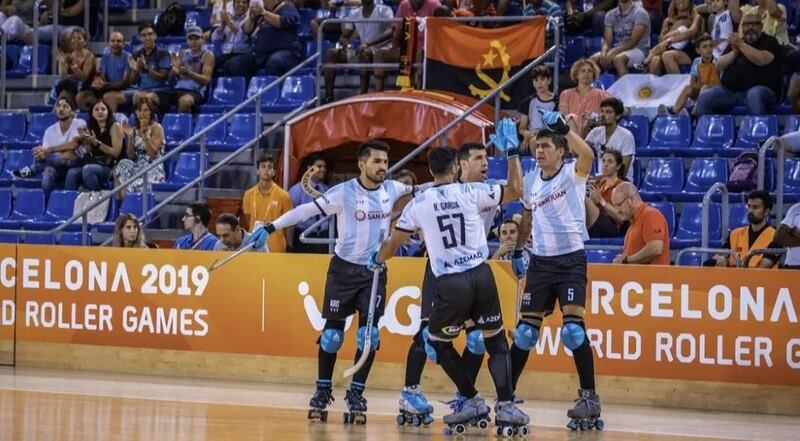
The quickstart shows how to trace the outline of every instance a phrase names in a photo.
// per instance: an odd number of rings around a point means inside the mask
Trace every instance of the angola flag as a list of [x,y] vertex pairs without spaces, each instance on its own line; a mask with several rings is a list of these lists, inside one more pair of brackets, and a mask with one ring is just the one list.
[[[498,85],[509,78],[544,52],[545,31],[546,21],[544,16],[506,27],[498,28],[479,28],[441,18],[428,18],[426,25],[425,61],[426,65],[426,89],[442,90],[480,99],[492,92]],[[531,75],[525,75],[501,93],[501,108],[516,108],[523,100],[532,94]]]

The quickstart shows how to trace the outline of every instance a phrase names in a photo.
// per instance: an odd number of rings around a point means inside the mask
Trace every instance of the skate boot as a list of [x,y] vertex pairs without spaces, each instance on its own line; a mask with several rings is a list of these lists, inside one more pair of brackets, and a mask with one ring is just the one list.
[[316,390],[309,403],[308,420],[318,420],[324,423],[327,419],[328,413],[326,409],[334,400],[332,393],[331,384],[330,380],[318,380],[316,384]]
[[417,386],[407,387],[401,392],[399,402],[399,414],[396,419],[398,425],[408,424],[413,426],[428,425],[432,423],[433,419],[431,415],[433,411],[433,406],[429,404],[426,397],[422,393],[418,385]]
[[490,410],[483,399],[479,395],[475,395],[473,398],[469,399],[457,394],[456,398],[448,403],[454,412],[443,417],[443,421],[447,426],[444,434],[464,434],[468,426],[477,427],[481,429],[487,429],[490,421],[489,414]]
[[347,390],[345,400],[348,410],[343,416],[343,420],[345,424],[357,424],[361,425],[366,423],[367,402],[363,395],[363,389],[357,388],[352,386]]
[[497,436],[510,437],[518,435],[527,436],[530,431],[529,423],[530,417],[517,407],[514,401],[503,401],[496,404],[494,409],[495,413],[495,418],[496,432]]
[[574,407],[567,412],[567,416],[571,419],[567,426],[570,430],[576,430],[579,428],[583,431],[593,429],[604,430],[604,421],[600,419],[601,411],[601,407],[599,397],[594,390],[584,389],[578,389],[579,396],[575,401]]

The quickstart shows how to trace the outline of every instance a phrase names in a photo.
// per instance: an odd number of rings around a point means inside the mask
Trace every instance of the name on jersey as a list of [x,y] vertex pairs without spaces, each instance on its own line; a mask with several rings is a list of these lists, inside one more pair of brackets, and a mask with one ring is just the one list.
[[566,196],[568,190],[564,189],[559,190],[559,191],[552,193],[544,198],[540,200],[536,201],[532,204],[532,211],[536,211],[535,210],[553,202]]
[[433,207],[435,211],[450,210],[458,209],[460,208],[458,202],[454,201],[450,202],[451,201],[446,201],[444,202],[435,203],[434,202]]
[[475,260],[482,260],[484,257],[481,251],[479,251],[471,255],[463,256],[454,259],[452,264],[445,262],[445,268],[449,267],[458,266],[462,266],[467,264]]
[[391,212],[377,211],[365,211],[359,209],[354,212],[354,216],[357,221],[381,220],[386,219],[391,217]]

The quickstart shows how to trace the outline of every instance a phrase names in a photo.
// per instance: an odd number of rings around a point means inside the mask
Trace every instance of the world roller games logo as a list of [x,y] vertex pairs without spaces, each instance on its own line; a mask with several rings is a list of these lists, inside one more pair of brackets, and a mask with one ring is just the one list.
[[[475,68],[476,75],[487,87],[486,89],[480,88],[472,84],[468,85],[471,95],[483,98],[497,89],[498,85],[508,80],[511,68],[510,61],[510,55],[507,50],[507,46],[503,44],[498,40],[492,40],[489,44],[489,48],[486,53],[482,54],[483,62],[479,62]],[[496,81],[490,76],[483,71],[484,67],[489,68],[493,68],[498,57],[502,67],[502,72],[500,80]],[[507,102],[511,102],[511,98],[506,92],[501,92],[501,99]]]

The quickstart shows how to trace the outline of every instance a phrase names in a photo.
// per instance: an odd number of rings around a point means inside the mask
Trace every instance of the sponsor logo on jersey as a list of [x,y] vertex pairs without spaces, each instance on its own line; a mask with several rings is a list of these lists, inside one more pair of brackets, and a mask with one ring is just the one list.
[[482,316],[478,319],[477,323],[481,325],[486,324],[488,324],[496,322],[500,320],[500,313],[497,314],[492,316],[488,316],[486,317]]
[[[542,199],[537,201],[534,201],[531,207],[531,211],[535,211],[539,208],[541,208],[546,205],[554,202],[566,196],[567,194],[567,189],[562,189],[548,195]],[[536,194],[533,195],[535,198]]]
[[459,257],[453,260],[453,265],[460,266],[465,265],[475,260],[480,260],[484,257],[482,252],[480,251],[470,255]]
[[463,327],[463,325],[453,325],[455,326],[450,326],[442,328],[442,333],[449,336],[458,336],[458,335],[461,331]]
[[366,211],[359,209],[354,211],[354,216],[357,221],[374,220],[382,220],[391,217],[391,212],[375,211]]

